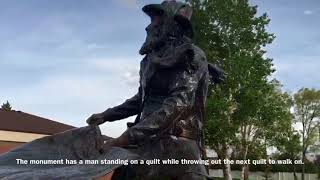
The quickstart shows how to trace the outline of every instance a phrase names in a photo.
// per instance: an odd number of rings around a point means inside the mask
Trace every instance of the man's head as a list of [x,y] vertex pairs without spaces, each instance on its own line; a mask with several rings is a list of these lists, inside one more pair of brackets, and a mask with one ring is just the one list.
[[145,42],[140,50],[140,54],[142,55],[150,53],[152,50],[161,48],[166,42],[174,39],[178,39],[184,36],[186,36],[192,39],[193,33],[192,27],[190,21],[192,13],[192,10],[190,6],[184,3],[173,1],[165,1],[160,4],[153,4],[145,6],[142,10],[151,17],[151,21],[150,25],[146,28],[147,36]]

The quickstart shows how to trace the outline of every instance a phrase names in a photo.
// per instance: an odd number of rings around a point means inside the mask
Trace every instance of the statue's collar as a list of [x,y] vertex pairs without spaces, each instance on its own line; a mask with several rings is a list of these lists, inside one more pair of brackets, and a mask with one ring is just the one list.
[[157,55],[158,57],[162,57],[170,55],[170,53],[173,53],[173,50],[177,47],[182,45],[183,44],[191,44],[192,42],[192,41],[189,37],[185,36],[184,36],[180,38],[173,37],[169,37],[168,40],[161,48],[153,50],[150,54]]

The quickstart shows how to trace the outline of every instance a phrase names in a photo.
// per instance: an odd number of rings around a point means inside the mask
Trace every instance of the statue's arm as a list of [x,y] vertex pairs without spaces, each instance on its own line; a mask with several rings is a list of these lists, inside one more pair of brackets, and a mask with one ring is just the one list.
[[110,122],[123,119],[131,116],[136,115],[141,112],[141,106],[142,100],[141,93],[141,89],[139,86],[139,90],[137,94],[131,98],[126,100],[125,102],[120,105],[108,109],[102,113],[103,117],[104,120]]
[[185,70],[182,72],[177,72],[176,78],[172,80],[172,84],[170,88],[170,94],[163,103],[162,108],[154,112],[143,120],[134,126],[127,130],[126,135],[130,144],[139,144],[146,139],[158,134],[162,132],[172,125],[173,123],[182,118],[183,114],[188,113],[191,109],[193,104],[194,104],[196,92],[203,68],[199,68],[192,72]]
[[101,113],[91,115],[86,121],[89,125],[98,125],[102,124],[106,122],[111,122],[129,117],[137,114],[140,113],[141,109],[142,98],[141,93],[141,89],[139,86],[139,90],[137,94],[131,98],[126,100],[123,104],[110,108],[105,111]]

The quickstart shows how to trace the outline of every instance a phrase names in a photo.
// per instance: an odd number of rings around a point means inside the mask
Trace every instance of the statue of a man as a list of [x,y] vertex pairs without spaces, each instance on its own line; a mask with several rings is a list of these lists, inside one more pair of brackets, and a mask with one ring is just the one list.
[[[138,115],[134,123],[128,123],[128,129],[119,137],[106,142],[105,147],[108,148],[112,146],[127,147],[136,147],[134,151],[141,155],[144,159],[155,159],[198,160],[202,158],[202,144],[201,137],[203,125],[205,117],[205,105],[209,81],[210,67],[215,70],[213,66],[208,65],[204,52],[192,43],[193,32],[190,20],[192,14],[192,10],[190,6],[181,2],[171,1],[165,1],[160,4],[153,4],[143,7],[143,11],[151,17],[151,24],[146,27],[147,36],[145,42],[140,50],[140,54],[145,56],[141,62],[140,67],[140,86],[137,94],[120,105],[109,109],[101,113],[93,114],[86,122],[91,125],[99,125],[105,122],[111,122],[129,117],[129,116]],[[131,166],[136,176],[146,179],[156,177],[168,177],[172,179],[183,180],[202,180],[208,175],[204,165],[182,165],[180,160],[180,165],[160,165],[148,166],[148,169],[137,166]],[[220,79],[216,75],[215,80]]]

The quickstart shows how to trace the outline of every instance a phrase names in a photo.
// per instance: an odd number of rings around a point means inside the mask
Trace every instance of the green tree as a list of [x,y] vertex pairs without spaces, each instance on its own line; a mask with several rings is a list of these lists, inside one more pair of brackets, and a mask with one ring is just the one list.
[[[304,88],[303,88],[298,91],[298,92],[294,94],[294,109],[296,120],[297,123],[301,124],[302,128],[301,132],[302,142],[302,159],[304,163],[306,159],[306,153],[309,148],[313,145],[315,144],[319,132],[320,116],[320,90]],[[305,168],[305,164],[303,164],[301,179],[304,180]]]
[[[243,100],[242,105],[242,109],[241,107],[237,109],[235,114],[235,118],[241,121],[240,126],[240,130],[237,137],[238,137],[240,146],[240,153],[242,159],[247,159],[248,149],[254,150],[254,146],[263,146],[265,151],[263,153],[264,159],[268,158],[267,152],[267,148],[274,145],[276,141],[276,137],[284,136],[282,132],[286,132],[290,129],[292,122],[292,116],[290,112],[291,102],[290,97],[287,93],[283,93],[280,88],[281,87],[278,81],[274,80],[265,85],[265,89],[261,88],[261,92],[260,97],[253,97],[256,99],[252,100],[252,104],[247,104],[246,100]],[[248,179],[249,173],[249,165],[244,165],[242,169],[242,173],[243,179]],[[247,113],[248,109],[254,112]],[[247,99],[250,97],[245,97]]]
[[9,102],[7,100],[7,102],[2,104],[1,109],[7,111],[11,111],[12,109],[12,108]]
[[[256,137],[254,140],[258,144],[264,144],[264,159],[268,159],[269,157],[267,153],[267,149],[272,146],[275,146],[279,144],[279,140],[287,137],[288,133],[285,132],[291,132],[291,128],[293,121],[293,116],[290,112],[290,108],[292,107],[292,101],[291,96],[287,93],[281,91],[281,84],[277,81],[274,80],[270,82],[271,88],[269,92],[270,93],[266,93],[261,104],[261,107],[259,107],[257,112],[256,117],[258,124],[256,125],[258,129],[255,133]],[[269,179],[271,166],[267,164],[265,170],[265,175],[266,179]]]
[[[194,0],[193,3],[194,10],[193,23],[195,31],[195,43],[201,47],[207,55],[208,60],[217,64],[225,70],[227,75],[225,82],[217,87],[210,88],[208,102],[207,106],[208,118],[205,128],[205,141],[207,145],[215,150],[220,158],[230,159],[230,150],[232,146],[236,146],[240,147],[241,158],[246,159],[249,147],[258,141],[262,142],[268,134],[266,130],[273,121],[280,120],[279,116],[273,117],[267,113],[270,112],[277,110],[273,114],[284,112],[282,102],[278,102],[277,95],[273,83],[267,79],[274,71],[272,67],[272,60],[264,56],[265,52],[264,47],[273,41],[274,35],[267,32],[266,27],[270,21],[265,13],[259,17],[257,14],[257,6],[250,6],[247,0],[235,0],[231,1],[219,0]],[[230,174],[230,166],[225,165],[223,169],[224,174],[224,178],[228,180],[232,178]],[[272,107],[272,103],[280,103],[281,110]],[[248,174],[243,173],[242,179],[247,179]],[[248,171],[247,167],[243,167],[244,171]]]
[[295,160],[298,159],[301,151],[302,146],[301,145],[301,138],[298,132],[297,132],[292,128],[291,130],[287,131],[283,131],[283,136],[279,137],[277,137],[277,141],[275,145],[277,148],[281,153],[282,160],[287,158],[291,159],[293,163],[292,166],[294,178],[296,180],[298,179],[296,172],[296,169]]

